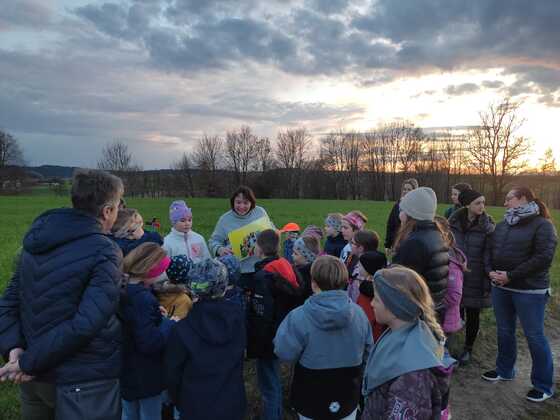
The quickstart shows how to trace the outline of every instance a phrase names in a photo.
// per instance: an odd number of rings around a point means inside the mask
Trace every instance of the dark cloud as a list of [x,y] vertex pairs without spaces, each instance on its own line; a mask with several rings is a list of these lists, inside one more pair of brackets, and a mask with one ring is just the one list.
[[50,25],[52,16],[52,10],[39,1],[27,0],[18,0],[16,1],[3,1],[0,10],[0,31],[7,30],[13,28],[18,28],[43,29]]
[[497,89],[501,88],[505,85],[504,82],[503,82],[499,80],[486,80],[482,82],[482,86],[485,88],[490,89]]
[[480,88],[477,84],[473,83],[465,83],[458,85],[451,85],[445,88],[444,91],[447,94],[453,96],[457,96],[474,93],[480,90]]

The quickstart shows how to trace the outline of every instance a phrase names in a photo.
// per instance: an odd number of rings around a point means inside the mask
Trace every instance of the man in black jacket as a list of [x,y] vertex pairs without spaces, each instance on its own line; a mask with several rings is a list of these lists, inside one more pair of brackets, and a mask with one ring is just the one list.
[[78,171],[74,177],[71,195],[73,207],[50,210],[38,216],[25,236],[17,268],[0,302],[0,353],[10,360],[0,371],[0,377],[21,383],[22,407],[23,418],[48,419],[121,419],[119,383],[122,333],[120,323],[116,316],[119,300],[122,254],[116,244],[106,236],[116,219],[123,188],[122,181],[117,177],[101,171]]

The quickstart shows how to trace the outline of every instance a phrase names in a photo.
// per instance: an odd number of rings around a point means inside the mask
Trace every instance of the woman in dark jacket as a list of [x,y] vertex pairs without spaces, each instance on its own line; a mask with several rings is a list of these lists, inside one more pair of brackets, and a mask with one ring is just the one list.
[[510,380],[515,376],[516,344],[516,319],[519,318],[527,340],[533,363],[531,377],[533,388],[528,393],[526,399],[535,402],[540,402],[552,397],[554,387],[553,362],[550,346],[544,334],[544,323],[545,307],[550,295],[550,279],[549,270],[552,263],[557,243],[557,234],[545,204],[534,196],[533,192],[527,187],[515,187],[506,195],[505,204],[507,210],[503,221],[497,224],[492,240],[491,251],[491,264],[492,270],[489,275],[493,285],[492,292],[492,300],[497,326],[498,352],[495,369],[484,373],[482,378],[489,381]]
[[401,197],[394,205],[390,213],[387,223],[386,233],[385,240],[385,247],[386,255],[391,255],[390,251],[393,247],[396,238],[401,224],[399,217],[400,211],[399,204],[403,197],[409,192],[418,188],[418,182],[415,178],[411,178],[403,181],[401,189]]
[[487,274],[490,270],[489,263],[490,254],[489,239],[495,228],[495,224],[492,218],[485,211],[485,197],[480,193],[470,188],[460,193],[458,200],[462,207],[451,215],[449,222],[458,248],[466,254],[468,263],[468,271],[464,272],[463,292],[461,306],[462,318],[466,320],[466,334],[464,351],[459,357],[460,363],[464,365],[470,361],[472,349],[479,330],[481,309],[491,307],[490,286],[490,280]]
[[434,221],[437,205],[437,199],[434,191],[428,187],[421,187],[408,193],[400,202],[400,218],[402,225],[394,245],[395,253],[392,262],[408,267],[414,270],[424,278],[430,290],[440,323],[445,313],[444,299],[447,289],[449,256],[448,249],[440,229]]

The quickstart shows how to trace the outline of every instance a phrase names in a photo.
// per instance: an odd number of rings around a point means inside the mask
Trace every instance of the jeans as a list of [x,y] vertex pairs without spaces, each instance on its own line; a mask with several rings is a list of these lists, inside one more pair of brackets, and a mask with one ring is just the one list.
[[55,414],[56,388],[54,384],[32,381],[20,385],[21,413],[22,419],[29,420],[55,420]]
[[515,376],[515,364],[517,353],[515,330],[516,332],[516,320],[518,316],[527,340],[532,360],[531,380],[533,387],[539,391],[549,394],[553,394],[554,379],[552,353],[547,339],[544,334],[544,321],[545,307],[548,300],[548,294],[530,294],[508,291],[493,286],[492,295],[492,300],[497,324],[498,352],[496,363],[496,371],[501,377],[510,379]]
[[137,400],[128,401],[123,399],[122,402],[122,420],[161,420],[162,402],[162,394],[155,396]]
[[282,387],[280,376],[280,364],[278,359],[257,359],[257,371],[258,383],[262,398],[264,407],[262,419],[265,420],[282,420],[282,404],[283,400]]

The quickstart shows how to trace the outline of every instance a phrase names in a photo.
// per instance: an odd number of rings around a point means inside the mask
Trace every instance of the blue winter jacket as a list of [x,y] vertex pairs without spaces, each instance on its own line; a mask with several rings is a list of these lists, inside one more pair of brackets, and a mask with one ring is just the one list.
[[123,252],[123,256],[125,256],[131,251],[142,244],[148,242],[152,242],[163,246],[163,240],[160,234],[156,232],[152,232],[146,231],[142,237],[138,239],[117,238],[113,238]]
[[120,374],[122,333],[120,323],[116,316],[119,302],[120,281],[122,276],[120,269],[122,254],[114,242],[102,233],[100,224],[94,217],[74,209],[56,209],[45,212],[35,220],[23,240],[23,248],[18,267],[0,303],[0,353],[5,354],[15,347],[22,347],[26,350],[20,358],[20,365],[23,372],[39,377],[41,381],[61,383],[72,383],[104,379],[118,378]]
[[121,377],[121,392],[124,399],[129,401],[141,399],[158,395],[165,389],[163,369],[163,359],[165,344],[174,322],[163,317],[159,309],[159,304],[152,291],[141,284],[128,284],[126,296],[123,300],[122,307],[124,335],[124,348],[123,369]]

